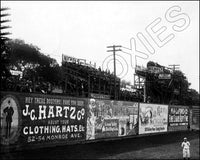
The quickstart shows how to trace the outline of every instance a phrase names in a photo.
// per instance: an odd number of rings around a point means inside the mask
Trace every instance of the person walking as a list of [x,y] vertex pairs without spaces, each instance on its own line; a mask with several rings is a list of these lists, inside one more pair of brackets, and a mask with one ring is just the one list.
[[188,139],[185,137],[183,142],[182,142],[181,146],[183,149],[183,159],[188,159],[189,160],[190,158],[190,142],[186,140]]

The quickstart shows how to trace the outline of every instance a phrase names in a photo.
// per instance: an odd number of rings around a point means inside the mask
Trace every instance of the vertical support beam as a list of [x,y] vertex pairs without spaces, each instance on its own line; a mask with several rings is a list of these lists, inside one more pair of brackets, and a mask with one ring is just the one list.
[[144,80],[144,102],[146,102],[146,77]]
[[113,46],[113,51],[114,65],[114,99],[116,99],[116,61],[115,50],[115,46]]
[[98,80],[99,78],[98,84],[98,88],[99,92],[97,93],[101,94],[101,81],[100,83],[101,79],[99,75]]
[[90,74],[88,74],[88,98],[90,95]]

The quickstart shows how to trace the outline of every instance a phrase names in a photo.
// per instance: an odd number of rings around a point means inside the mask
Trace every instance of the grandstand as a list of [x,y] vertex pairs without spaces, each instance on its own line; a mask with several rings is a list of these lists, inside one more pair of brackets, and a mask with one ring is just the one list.
[[109,95],[112,100],[114,98],[114,94],[115,90],[117,95],[116,99],[119,99],[120,89],[120,78],[116,77],[116,88],[114,88],[114,79],[115,79],[114,75],[109,72],[105,71],[102,71],[101,68],[96,69],[95,65],[91,64],[91,62],[87,64],[87,61],[83,59],[76,59],[76,58],[63,55],[62,67],[62,71],[64,75],[64,93],[70,96],[86,97],[90,97],[90,93],[100,94],[105,95]]
[[[95,94],[101,95],[97,97],[103,97],[106,99],[108,99],[104,97],[109,97],[109,99],[121,100],[132,101],[136,101],[140,102],[143,100],[143,96],[137,90],[133,91],[131,90],[127,90],[121,87],[121,81],[119,77],[116,77],[116,89],[114,84],[115,78],[114,74],[110,73],[110,71],[104,71],[99,67],[97,70],[96,65],[97,64],[93,64],[84,59],[79,59],[69,56],[63,55],[62,58],[62,72],[64,76],[63,83],[64,81],[63,93],[69,96],[83,97],[87,97],[94,98],[90,95]],[[114,96],[116,91],[116,97]]]
[[[116,88],[114,84],[115,78],[114,74],[109,71],[103,71],[99,66],[98,70],[95,63],[93,64],[84,59],[80,59],[69,56],[63,55],[62,58],[62,65],[60,66],[62,77],[59,81],[60,81],[59,86],[46,81],[41,77],[35,78],[33,77],[28,79],[24,78],[23,74],[27,74],[17,70],[10,70],[11,76],[5,79],[6,80],[2,79],[1,84],[1,91],[12,91],[33,93],[50,94],[60,94],[74,97],[93,98],[95,94],[95,98],[100,98],[120,100],[131,101],[136,101],[141,102],[143,99],[142,95],[139,90],[135,90],[129,89],[122,87],[120,78],[116,76]],[[116,91],[116,97],[114,96]]]

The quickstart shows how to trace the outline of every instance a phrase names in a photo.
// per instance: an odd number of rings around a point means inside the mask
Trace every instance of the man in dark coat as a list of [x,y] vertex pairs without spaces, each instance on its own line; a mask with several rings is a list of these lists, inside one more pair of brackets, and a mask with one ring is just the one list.
[[13,107],[11,105],[10,99],[8,102],[8,106],[2,111],[6,114],[6,138],[10,137],[10,133],[12,120],[12,117],[14,113]]

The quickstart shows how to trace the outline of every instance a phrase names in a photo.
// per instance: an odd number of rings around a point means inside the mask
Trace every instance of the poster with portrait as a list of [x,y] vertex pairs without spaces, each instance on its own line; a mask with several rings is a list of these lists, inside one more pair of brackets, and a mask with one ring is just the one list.
[[1,144],[3,145],[7,145],[14,144],[18,139],[20,132],[20,125],[21,123],[19,103],[17,99],[13,96],[11,95],[7,95],[1,99],[1,110],[0,115],[1,125],[1,129],[0,133],[1,137]]
[[138,103],[134,102],[129,102],[106,100],[95,99],[91,98],[93,99],[89,99],[88,105],[87,122],[87,133],[86,140],[92,140],[101,138],[120,137],[120,136],[135,135],[138,133]]
[[26,147],[28,148],[53,145],[57,145],[71,143],[78,141],[84,141],[86,138],[86,108],[85,99],[74,98],[61,96],[38,94],[31,94],[8,92],[1,92],[1,131],[0,129],[1,137],[1,144],[4,145],[17,144],[18,147]]
[[168,118],[168,106],[166,105],[154,104],[140,103],[139,108],[139,134],[155,133],[162,132],[167,132]]

